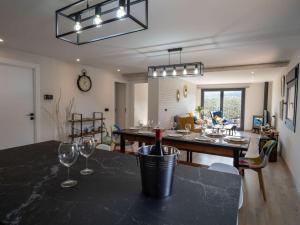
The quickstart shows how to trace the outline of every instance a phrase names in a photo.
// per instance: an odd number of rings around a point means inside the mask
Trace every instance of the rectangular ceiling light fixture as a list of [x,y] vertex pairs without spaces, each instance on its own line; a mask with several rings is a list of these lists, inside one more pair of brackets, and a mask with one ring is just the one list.
[[56,38],[78,45],[80,45],[124,35],[148,29],[148,0],[96,0],[92,1],[84,0],[80,0],[56,11]]
[[[182,48],[175,48],[171,49],[168,49],[169,57],[169,64],[153,66],[149,66],[148,69],[148,78],[163,78],[170,77],[174,78],[179,77],[188,77],[203,76],[204,74],[204,66],[202,62],[198,62],[184,63],[181,62],[181,56]],[[170,64],[170,53],[172,53],[173,52],[179,52],[180,60],[179,64]]]

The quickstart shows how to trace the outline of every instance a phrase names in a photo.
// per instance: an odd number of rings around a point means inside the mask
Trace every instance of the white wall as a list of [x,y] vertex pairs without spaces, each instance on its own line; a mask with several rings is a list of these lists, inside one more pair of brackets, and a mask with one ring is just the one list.
[[[252,123],[253,115],[261,115],[263,114],[264,94],[264,83],[250,83],[248,84],[234,84],[230,85],[226,84],[222,85],[204,85],[200,86],[197,90],[197,95],[199,95],[200,96],[197,101],[197,105],[201,105],[201,92],[201,88],[209,89],[210,88],[244,88],[246,89],[245,94],[245,119],[244,130],[251,130],[252,128]],[[268,87],[272,89],[272,84]],[[270,106],[271,108],[271,102],[270,104],[269,102]],[[271,89],[270,90],[271,93]]]
[[153,120],[156,124],[158,122],[158,118],[159,102],[159,79],[148,79],[148,118],[149,120]]
[[247,89],[246,87],[245,102],[245,124],[244,129],[247,130],[251,130],[252,128],[252,123],[253,115],[263,115],[264,105],[264,83],[252,83]]
[[[279,119],[279,102],[283,99],[281,96],[281,91],[280,87],[281,81],[281,77],[278,77],[274,83],[273,100],[273,109],[277,117],[277,127],[279,131],[279,136],[281,147],[282,155],[288,166],[295,180],[298,191],[300,192],[300,162],[299,164],[300,156],[300,103],[299,90],[298,93],[298,100],[297,104],[298,106],[297,115],[296,134],[285,126],[284,121]],[[289,66],[285,73],[286,75],[296,64],[300,63],[300,48],[290,62]]]
[[[75,99],[75,105],[74,112],[83,113],[87,116],[90,116],[92,111],[100,111],[104,112],[104,108],[109,108],[110,111],[105,113],[107,126],[111,126],[114,121],[114,81],[126,82],[121,75],[112,73],[104,70],[88,66],[84,66],[77,64],[66,63],[55,59],[31,54],[10,49],[0,49],[0,58],[3,58],[22,61],[37,64],[40,66],[40,107],[40,137],[39,141],[53,140],[57,137],[55,125],[46,112],[45,109],[52,112],[54,111],[56,101],[57,101],[60,90],[62,94],[62,111],[64,111],[66,106],[73,96]],[[93,84],[91,91],[87,93],[83,93],[78,89],[76,84],[77,78],[83,68],[87,70],[88,75],[91,77]],[[54,94],[54,101],[43,101],[43,94]]]
[[138,122],[140,121],[144,124],[146,124],[148,120],[148,83],[138,83],[134,85],[134,124],[135,126],[139,125]]
[[[128,121],[127,126],[133,126],[135,125],[134,121],[135,107],[134,109],[135,95],[135,84],[146,83],[148,83],[147,74],[148,73],[142,73],[140,74],[128,74],[124,75],[124,77],[127,81],[128,83],[127,87],[128,87],[127,95],[127,100],[128,116],[127,114]],[[149,99],[147,99],[147,104]],[[148,111],[147,114],[148,116]]]
[[[171,121],[173,121],[173,117],[177,115],[182,115],[195,110],[196,104],[196,85],[178,78],[168,78],[164,79],[149,79],[149,119],[153,119],[156,123],[160,122],[162,127],[169,128],[171,125]],[[183,91],[185,84],[188,88],[188,96],[185,98],[183,95]],[[180,100],[178,103],[176,97],[177,90],[181,91],[180,92]]]

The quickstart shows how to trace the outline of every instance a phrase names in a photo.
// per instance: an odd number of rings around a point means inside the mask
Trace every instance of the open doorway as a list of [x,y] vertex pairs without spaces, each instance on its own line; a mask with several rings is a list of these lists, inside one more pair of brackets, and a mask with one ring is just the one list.
[[148,83],[138,83],[134,85],[134,126],[137,126],[141,124],[146,125],[148,120]]
[[115,82],[115,122],[121,129],[125,129],[126,125],[126,89],[127,87],[125,83],[123,83]]

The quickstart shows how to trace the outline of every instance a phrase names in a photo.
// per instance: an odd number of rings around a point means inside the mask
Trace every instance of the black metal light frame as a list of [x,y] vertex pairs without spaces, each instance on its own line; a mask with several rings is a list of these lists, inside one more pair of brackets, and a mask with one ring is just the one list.
[[[115,37],[137,32],[148,29],[148,0],[107,0],[91,6],[87,5],[85,9],[77,11],[77,12],[69,14],[64,14],[63,11],[67,10],[73,7],[87,1],[85,0],[79,0],[69,5],[57,10],[55,14],[56,34],[56,38],[60,39],[73,44],[80,45],[86,44]],[[105,5],[115,2],[119,2],[119,1],[124,3],[124,7],[127,7],[126,15],[124,17],[120,18],[117,17],[102,21],[101,25],[108,24],[115,21],[122,20],[126,18],[129,18],[141,27],[140,28],[126,32],[118,33],[111,35],[93,39],[89,41],[80,42],[80,35],[77,31],[73,30],[65,33],[60,34],[59,31],[58,16],[62,16],[75,22],[79,19],[81,23],[82,22],[92,19],[96,14],[92,16],[82,19],[80,15],[85,12],[98,9]],[[131,6],[142,2],[145,2],[145,23],[140,21],[130,13]],[[105,11],[101,11],[101,16],[118,10],[120,8],[116,7]],[[77,41],[75,42],[70,40],[64,37],[73,34],[77,34]],[[97,27],[97,24],[86,26],[81,28],[80,32]]]
[[[204,74],[204,66],[202,62],[182,63],[181,62],[181,54],[182,48],[174,48],[172,49],[168,49],[169,57],[169,64],[165,65],[151,66],[148,67],[148,78],[167,78],[186,77],[190,77],[203,76]],[[172,52],[180,52],[180,63],[178,64],[170,64],[170,53]],[[171,71],[176,70],[176,76],[167,71]],[[198,69],[198,73],[194,74],[194,70],[196,68]],[[182,73],[186,68],[186,74]],[[167,74],[163,75],[163,71],[167,72],[165,73]],[[156,72],[156,76],[154,76],[154,72]]]

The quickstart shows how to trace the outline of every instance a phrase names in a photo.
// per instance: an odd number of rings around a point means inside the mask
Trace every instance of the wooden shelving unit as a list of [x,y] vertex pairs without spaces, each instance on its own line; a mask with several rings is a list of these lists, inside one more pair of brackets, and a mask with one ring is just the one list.
[[[93,116],[90,118],[85,118],[84,119],[83,114],[77,113],[73,113],[72,115],[72,119],[68,121],[71,123],[71,133],[69,136],[72,140],[73,142],[75,138],[79,138],[81,137],[90,135],[95,136],[96,134],[100,134],[101,139],[100,137],[101,144],[103,141],[104,126],[104,122],[105,118],[103,116],[103,112],[93,112]],[[83,124],[88,122],[92,122],[92,127],[93,127],[92,131],[86,132],[83,129]],[[78,135],[78,133],[75,133],[76,127],[75,129],[76,124],[79,124],[80,128],[81,129],[76,129],[80,131]],[[100,121],[100,125],[96,131],[96,122],[97,122]]]

